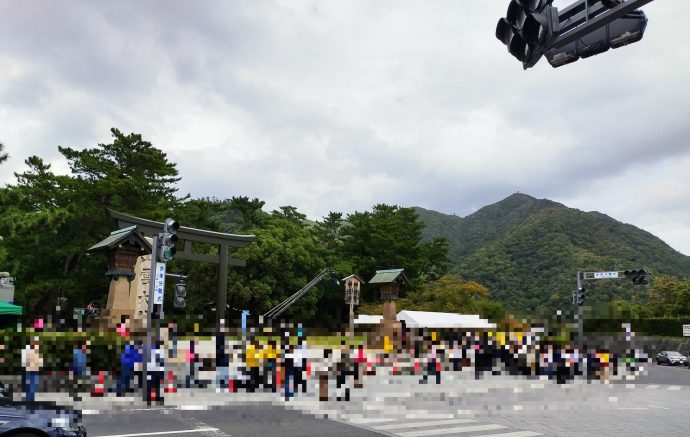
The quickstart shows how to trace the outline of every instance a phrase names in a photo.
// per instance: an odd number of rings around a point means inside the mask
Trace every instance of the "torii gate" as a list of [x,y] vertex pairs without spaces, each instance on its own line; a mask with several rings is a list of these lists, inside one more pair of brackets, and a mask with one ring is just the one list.
[[[216,315],[218,320],[224,318],[227,305],[227,284],[228,266],[243,267],[247,264],[244,260],[228,257],[228,247],[241,248],[247,246],[256,239],[256,235],[237,235],[198,229],[181,226],[177,232],[178,238],[184,241],[183,249],[175,254],[175,259],[205,262],[219,265],[218,274],[216,308]],[[132,226],[137,226],[137,232],[153,237],[163,231],[164,223],[132,216],[108,209],[108,214],[117,221],[118,227],[121,229]],[[218,245],[218,254],[199,254],[191,252],[193,242]]]

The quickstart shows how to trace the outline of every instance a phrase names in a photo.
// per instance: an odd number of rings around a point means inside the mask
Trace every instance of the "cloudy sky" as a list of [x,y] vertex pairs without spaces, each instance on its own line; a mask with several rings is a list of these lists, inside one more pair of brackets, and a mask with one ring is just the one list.
[[[110,140],[109,128],[140,133],[179,164],[181,193],[222,198],[241,195],[265,199],[268,211],[289,203],[316,220],[333,211],[363,211],[378,203],[418,206],[463,216],[518,191],[584,210],[596,210],[650,231],[681,252],[690,255],[690,46],[684,37],[690,2],[656,1],[643,8],[650,20],[643,41],[554,70],[545,60],[526,72],[494,36],[496,22],[506,11],[508,0],[390,1],[353,0],[141,1],[0,1],[0,140],[12,157],[0,169],[0,183],[11,183],[28,155],[41,155],[58,172],[67,171],[56,146],[91,147]],[[571,1],[556,1],[561,8]]]

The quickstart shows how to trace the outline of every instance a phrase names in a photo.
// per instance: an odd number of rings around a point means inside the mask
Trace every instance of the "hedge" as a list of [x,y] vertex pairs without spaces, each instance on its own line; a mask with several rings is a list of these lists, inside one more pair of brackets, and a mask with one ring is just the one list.
[[683,318],[659,318],[637,319],[585,319],[584,328],[587,333],[602,333],[623,332],[622,323],[631,323],[631,327],[632,331],[638,334],[644,334],[652,336],[682,337],[682,325],[686,324],[690,324],[690,318],[687,317]]
[[4,375],[12,374],[16,375],[24,372],[21,363],[21,351],[30,341],[34,337],[39,337],[40,349],[44,362],[43,370],[48,371],[68,371],[71,365],[73,349],[84,341],[89,340],[91,344],[87,354],[87,365],[92,371],[105,370],[115,370],[119,368],[120,362],[120,355],[127,340],[115,333],[71,332],[67,333],[23,331],[19,332],[6,330],[0,332],[0,342],[4,345],[4,349],[0,351],[0,357],[2,361],[0,373]]

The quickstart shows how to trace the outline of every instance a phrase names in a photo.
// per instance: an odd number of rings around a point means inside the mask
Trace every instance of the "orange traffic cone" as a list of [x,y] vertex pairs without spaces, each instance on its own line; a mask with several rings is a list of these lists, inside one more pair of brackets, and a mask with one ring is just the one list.
[[167,387],[164,388],[164,392],[167,393],[176,393],[177,389],[174,382],[174,378],[173,371],[169,370],[171,371],[168,371],[168,382]]
[[91,396],[94,397],[103,397],[105,392],[104,386],[105,372],[103,371],[99,371],[99,374],[98,381],[94,386],[94,387],[91,392]]

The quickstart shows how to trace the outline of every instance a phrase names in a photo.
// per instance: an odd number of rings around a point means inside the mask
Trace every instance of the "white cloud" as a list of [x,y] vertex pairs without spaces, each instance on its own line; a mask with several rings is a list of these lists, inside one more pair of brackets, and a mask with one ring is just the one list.
[[[222,198],[240,194],[265,200],[269,210],[289,203],[316,219],[332,211],[364,210],[379,202],[415,205],[463,215],[516,191],[560,201],[570,206],[598,211],[649,230],[682,252],[690,255],[688,202],[690,86],[690,46],[677,41],[690,6],[676,2],[654,2],[644,8],[650,19],[643,41],[554,70],[544,60],[526,72],[494,37],[495,22],[506,12],[508,0],[476,1],[238,1],[226,2],[37,2],[0,4],[0,139],[13,157],[1,168],[0,182],[13,182],[12,171],[21,171],[23,159],[35,153],[65,172],[56,145],[87,147],[109,140],[109,127],[142,134],[179,163],[181,192]],[[644,202],[623,194],[634,188],[646,193]]]

